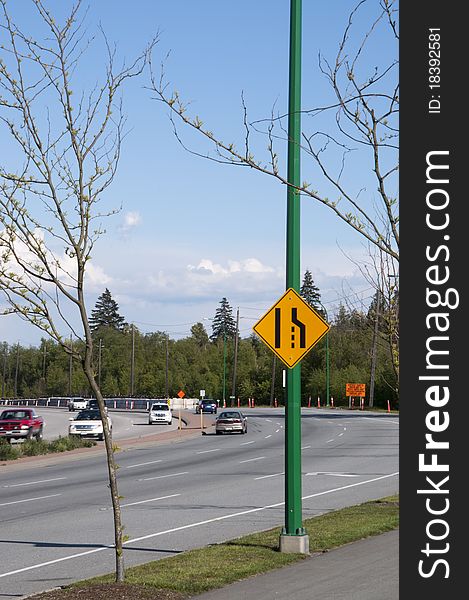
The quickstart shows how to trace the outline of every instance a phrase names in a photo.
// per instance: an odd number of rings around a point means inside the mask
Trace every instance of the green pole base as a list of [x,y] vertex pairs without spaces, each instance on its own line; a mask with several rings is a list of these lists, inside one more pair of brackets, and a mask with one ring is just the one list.
[[304,533],[293,535],[289,535],[282,533],[279,539],[279,546],[280,552],[287,553],[305,554],[309,555],[309,536]]

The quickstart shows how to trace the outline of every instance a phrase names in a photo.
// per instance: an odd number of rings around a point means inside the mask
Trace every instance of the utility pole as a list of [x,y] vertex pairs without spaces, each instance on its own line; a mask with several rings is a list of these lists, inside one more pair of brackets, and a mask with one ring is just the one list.
[[42,375],[44,390],[43,388],[43,392],[45,395],[46,387],[46,359],[47,349],[46,342],[44,339],[43,348],[43,366],[42,364],[43,370]]
[[236,394],[236,385],[237,363],[238,349],[239,327],[239,306],[237,309],[236,328],[235,339],[234,354],[234,358],[232,388],[231,398],[230,406],[233,407]]
[[276,356],[275,354],[273,355],[272,368],[271,385],[270,402],[270,406],[274,406],[275,383],[276,367]]
[[[287,193],[286,270],[286,289],[292,288],[296,291],[300,292],[300,195],[297,190],[301,185],[300,173],[301,135],[301,46],[302,4],[301,0],[291,0],[290,9],[289,93],[288,120]],[[285,525],[280,536],[280,551],[309,554],[309,538],[302,524],[301,421],[301,363],[287,370],[287,386],[285,420]]]
[[17,344],[16,363],[15,374],[14,393],[14,397],[17,398],[18,396],[18,382],[19,362],[19,341]]
[[131,356],[131,374],[130,389],[130,396],[133,397],[134,393],[134,377],[135,355],[135,330],[133,322],[131,326],[132,331],[132,335]]
[[226,406],[226,323],[224,324],[223,335],[223,406]]
[[377,346],[379,326],[380,310],[381,294],[379,290],[378,290],[376,306],[376,313],[374,327],[372,347],[371,367],[370,380],[370,385],[369,406],[370,408],[374,406],[374,396],[375,380],[375,376],[377,357]]
[[[330,405],[330,365],[329,342],[329,331],[325,334],[326,346],[326,406],[329,407]],[[327,311],[323,304],[320,301],[319,303],[323,311],[327,322],[329,322],[329,319]]]
[[103,347],[102,343],[102,339],[100,337],[99,341],[98,360],[98,386],[101,391],[101,375],[102,357],[102,347]]
[[165,347],[165,352],[166,358],[165,365],[165,387],[166,399],[169,399],[169,345],[168,334],[166,334]]
[[3,360],[3,366],[2,387],[2,395],[1,393],[2,398],[5,398],[6,375],[7,357],[7,353],[8,347],[5,343],[4,347]]
[[72,334],[70,334],[70,345],[69,366],[69,397],[72,397],[72,384],[73,364],[73,345]]

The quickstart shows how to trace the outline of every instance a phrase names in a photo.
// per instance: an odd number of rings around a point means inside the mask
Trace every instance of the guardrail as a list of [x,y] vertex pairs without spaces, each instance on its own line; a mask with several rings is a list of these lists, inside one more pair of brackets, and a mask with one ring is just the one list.
[[[67,408],[70,400],[77,399],[70,397],[44,397],[42,398],[18,398],[0,399],[0,404],[4,405],[27,406],[34,406]],[[126,410],[149,410],[151,404],[159,400],[166,402],[166,399],[154,398],[104,398],[105,404],[109,409]],[[177,409],[194,408],[198,402],[198,399],[186,398],[170,398],[170,405],[172,409]]]

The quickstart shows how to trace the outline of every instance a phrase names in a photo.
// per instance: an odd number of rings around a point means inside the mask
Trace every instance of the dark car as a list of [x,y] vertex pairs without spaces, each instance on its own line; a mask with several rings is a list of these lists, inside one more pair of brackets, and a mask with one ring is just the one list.
[[218,406],[216,401],[211,399],[205,399],[200,401],[196,408],[196,413],[200,414],[200,412],[206,413],[217,414],[217,410]]
[[240,410],[224,410],[219,416],[216,421],[215,428],[216,434],[239,432],[242,434],[247,434],[247,418]]
[[[88,409],[93,410],[98,410],[99,412],[99,407],[98,400],[93,398],[88,401]],[[107,413],[108,411],[107,406],[105,406],[105,412]]]

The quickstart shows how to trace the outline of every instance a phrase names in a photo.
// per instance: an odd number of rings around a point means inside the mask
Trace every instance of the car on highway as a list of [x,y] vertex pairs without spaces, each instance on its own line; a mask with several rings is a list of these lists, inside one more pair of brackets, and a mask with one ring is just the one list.
[[69,411],[73,411],[82,410],[88,408],[88,400],[85,399],[81,397],[73,397],[75,398],[70,398],[68,401],[68,407]]
[[240,410],[225,410],[216,418],[215,431],[217,435],[228,433],[239,432],[242,434],[247,434],[247,418]]
[[37,442],[43,439],[43,435],[44,421],[43,417],[37,414],[34,408],[16,407],[14,406],[4,410],[0,413],[0,439],[6,439],[8,443],[13,439],[30,439],[35,438]]
[[[100,440],[104,440],[104,428],[99,410],[94,410],[86,409],[79,412],[75,417],[71,417],[68,429],[68,434],[71,436],[92,437]],[[110,417],[106,415],[107,420],[110,431],[112,432],[112,421]]]
[[[99,407],[98,400],[94,398],[91,398],[88,402],[87,408],[91,410],[98,410],[99,412]],[[108,410],[107,406],[105,406],[105,407],[105,411],[107,414]]]
[[161,401],[152,404],[149,410],[149,417],[148,422],[151,426],[156,423],[165,423],[171,426],[172,422],[172,412],[170,407],[166,401]]
[[200,415],[200,412],[206,413],[217,414],[217,410],[218,406],[216,401],[211,399],[204,399],[200,401],[196,407],[196,413]]

